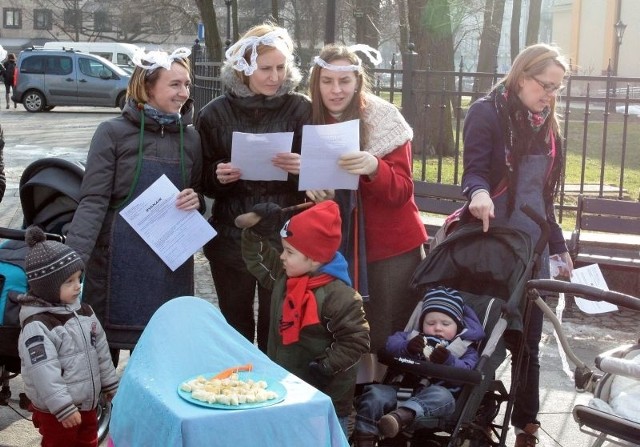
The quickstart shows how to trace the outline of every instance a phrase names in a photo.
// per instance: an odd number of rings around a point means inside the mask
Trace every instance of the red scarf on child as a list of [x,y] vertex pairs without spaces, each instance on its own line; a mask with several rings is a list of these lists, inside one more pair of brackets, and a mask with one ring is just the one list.
[[312,290],[327,284],[334,280],[333,276],[326,274],[319,274],[321,275],[311,277],[307,275],[287,279],[286,286],[286,295],[283,303],[282,318],[279,327],[279,331],[282,337],[282,341],[285,346],[299,341],[299,333],[302,328],[306,326],[319,323],[318,310],[315,296]]

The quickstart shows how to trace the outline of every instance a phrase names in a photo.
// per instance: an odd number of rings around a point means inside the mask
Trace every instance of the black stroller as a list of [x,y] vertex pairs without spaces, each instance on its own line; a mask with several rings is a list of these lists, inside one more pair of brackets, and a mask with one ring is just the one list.
[[[0,379],[2,383],[2,389],[0,393],[0,404],[7,406],[11,397],[10,381],[20,373],[20,360],[18,354],[18,338],[20,330],[18,317],[19,306],[8,297],[10,291],[22,293],[28,288],[24,265],[27,247],[24,241],[25,228],[32,224],[40,225],[47,233],[47,239],[63,242],[67,227],[71,221],[80,199],[80,188],[85,169],[80,165],[58,158],[43,158],[32,163],[25,169],[21,177],[19,187],[20,201],[23,214],[22,229],[0,228],[0,239],[8,239],[0,244],[0,283],[2,291],[0,298]],[[111,405],[102,401],[98,407],[99,439],[102,440],[107,434],[111,411]],[[26,410],[28,403],[26,396],[20,395],[20,407]]]
[[[485,330],[485,339],[478,348],[481,358],[475,370],[462,370],[436,364],[389,356],[382,352],[378,353],[380,360],[388,366],[392,376],[400,372],[414,374],[421,377],[437,378],[461,384],[462,389],[456,400],[455,413],[448,418],[417,420],[405,431],[392,440],[382,440],[381,445],[444,446],[501,446],[505,444],[514,397],[519,378],[512,377],[511,392],[507,392],[503,382],[494,379],[496,370],[505,359],[507,345],[511,351],[516,372],[523,359],[524,343],[519,342],[527,329],[530,304],[526,297],[526,282],[531,279],[538,260],[546,244],[548,227],[527,210],[523,209],[542,229],[540,240],[533,247],[529,235],[514,229],[494,226],[485,234],[481,224],[472,223],[461,226],[439,245],[433,249],[418,267],[412,279],[412,286],[422,291],[437,286],[451,287],[459,290],[466,304],[473,308]],[[417,307],[407,326],[407,330],[416,328],[420,311]],[[503,421],[495,421],[504,402],[506,406]],[[399,402],[403,396],[398,392]]]

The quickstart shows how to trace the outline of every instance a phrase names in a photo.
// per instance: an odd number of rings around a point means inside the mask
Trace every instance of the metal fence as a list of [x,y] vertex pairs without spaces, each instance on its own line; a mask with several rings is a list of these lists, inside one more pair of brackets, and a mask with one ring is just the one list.
[[[640,78],[616,77],[610,72],[603,76],[569,75],[566,81],[566,89],[559,98],[558,112],[563,116],[563,152],[567,158],[567,171],[571,171],[569,181],[563,172],[563,181],[558,199],[558,205],[561,221],[565,212],[575,209],[575,197],[579,194],[625,199],[640,200],[640,146]],[[447,136],[438,131],[428,137],[428,144],[414,145],[414,159],[418,164],[417,181],[459,184],[462,171],[462,142],[461,131],[468,105],[502,77],[500,73],[463,72],[461,60],[458,71],[415,70],[417,54],[410,52],[403,55],[402,63],[392,60],[390,68],[372,70],[373,88],[376,94],[400,105],[403,115],[413,127],[423,126],[429,109],[440,111],[428,118],[440,120],[433,128],[453,130],[454,148],[445,155],[434,153],[432,147],[438,147]],[[196,49],[194,53],[194,80],[192,92],[196,105],[196,112],[210,100],[223,92],[219,77],[220,62],[207,62]],[[595,171],[600,174],[596,177],[586,175]],[[576,165],[580,172],[576,180]],[[450,126],[443,126],[448,119]],[[422,103],[416,103],[419,96]]]

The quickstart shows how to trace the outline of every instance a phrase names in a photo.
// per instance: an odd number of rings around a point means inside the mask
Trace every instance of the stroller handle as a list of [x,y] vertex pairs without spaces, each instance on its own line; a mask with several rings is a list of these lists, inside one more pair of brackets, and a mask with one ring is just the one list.
[[[24,241],[26,232],[26,230],[22,229],[13,229],[2,227],[0,227],[0,238],[20,241]],[[46,239],[63,243],[65,242],[65,237],[61,235],[52,233],[45,233]]]
[[640,311],[640,299],[633,296],[614,291],[608,291],[588,285],[572,283],[565,281],[546,279],[538,279],[527,281],[527,288],[555,292],[567,293],[577,295],[590,301],[605,301],[630,309]]

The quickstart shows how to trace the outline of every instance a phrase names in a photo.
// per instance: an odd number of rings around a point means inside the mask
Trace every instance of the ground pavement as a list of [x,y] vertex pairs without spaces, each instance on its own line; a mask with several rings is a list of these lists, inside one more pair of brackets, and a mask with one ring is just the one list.
[[[21,170],[16,160],[41,156],[60,156],[70,159],[84,159],[90,138],[97,122],[112,116],[117,112],[105,113],[101,110],[91,109],[86,113],[80,114],[67,113],[31,114],[19,110],[15,112],[0,115],[0,122],[9,138],[19,135],[20,144],[8,144],[4,151],[8,170],[8,190],[0,206],[0,227],[20,228],[22,221],[22,215],[17,188]],[[594,438],[582,433],[573,419],[571,412],[575,405],[587,403],[591,395],[575,393],[571,377],[571,369],[564,367],[562,353],[558,348],[551,323],[545,321],[541,347],[541,409],[539,417],[542,423],[541,445],[548,447],[583,447],[591,444]],[[622,344],[637,342],[639,335],[640,313],[626,310],[595,316],[587,316],[573,306],[569,306],[562,311],[562,302],[555,298],[548,302],[558,315],[562,314],[562,327],[578,357],[589,365],[593,365],[593,361],[597,354]],[[0,407],[0,447],[31,447],[39,444],[39,435],[29,421],[25,420],[29,415],[18,408],[18,393],[22,392],[22,380],[18,377],[11,381],[12,392],[11,407]],[[217,305],[217,301],[208,264],[202,253],[198,252],[195,257],[196,279],[195,290],[197,295]],[[510,368],[508,359],[498,371],[498,377],[508,385]],[[26,143],[34,138],[41,138],[40,146]],[[126,365],[126,353],[119,367],[120,374]],[[513,445],[513,434],[510,430],[507,445]],[[64,122],[66,127],[50,124]],[[90,113],[95,113],[96,117],[92,119]],[[69,150],[69,146],[80,150]],[[614,445],[607,443],[605,447]]]

